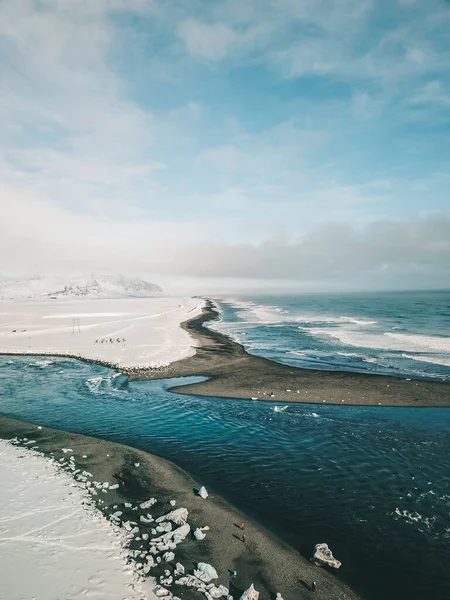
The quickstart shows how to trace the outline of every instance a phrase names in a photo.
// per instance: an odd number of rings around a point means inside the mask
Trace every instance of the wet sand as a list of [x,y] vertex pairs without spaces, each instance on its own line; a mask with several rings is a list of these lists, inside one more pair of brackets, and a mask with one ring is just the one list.
[[[61,448],[71,448],[78,468],[89,471],[97,481],[124,482],[117,490],[110,490],[94,498],[99,508],[107,515],[116,511],[115,504],[124,512],[124,517],[138,522],[141,534],[153,527],[139,523],[140,514],[151,512],[155,518],[173,509],[169,502],[176,499],[176,507],[186,507],[189,512],[189,522],[192,529],[208,525],[210,529],[204,540],[198,541],[191,535],[175,550],[176,560],[185,566],[187,572],[191,572],[198,561],[208,562],[215,567],[219,575],[218,583],[229,587],[234,598],[238,599],[244,590],[253,582],[262,600],[273,598],[279,591],[285,600],[316,598],[318,600],[357,600],[357,596],[333,574],[314,566],[271,533],[246,517],[220,497],[212,494],[204,501],[193,492],[201,482],[196,482],[186,473],[168,461],[129,447],[81,435],[50,429],[0,416],[0,438],[8,439],[16,436],[36,441],[30,445],[47,455],[67,459]],[[189,588],[173,585],[172,592],[184,599],[201,598],[198,592]],[[159,501],[149,511],[124,507],[125,502],[135,505],[149,499],[154,496]],[[167,568],[173,571],[173,566],[165,564],[151,569],[150,576],[157,577]],[[245,544],[238,525],[245,521]],[[306,588],[313,580],[318,587],[314,593]],[[237,569],[238,576],[231,580],[229,569]]]
[[202,314],[181,325],[199,342],[196,355],[156,370],[130,370],[132,379],[156,379],[198,375],[205,376],[210,379],[202,383],[172,388],[176,393],[222,397],[290,402],[386,406],[433,407],[450,407],[450,384],[446,383],[358,373],[300,369],[251,355],[239,344],[222,334],[208,329],[204,324],[219,317],[211,300],[207,302]]

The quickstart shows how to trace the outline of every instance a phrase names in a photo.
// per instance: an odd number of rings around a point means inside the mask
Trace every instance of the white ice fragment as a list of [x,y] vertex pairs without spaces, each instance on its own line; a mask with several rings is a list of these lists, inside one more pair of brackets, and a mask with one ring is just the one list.
[[149,500],[140,504],[140,508],[145,510],[146,509],[147,509],[154,505],[157,501],[155,498],[150,498]]
[[136,467],[139,467],[140,465],[140,463],[138,462],[136,463],[134,463],[135,468]]
[[194,575],[203,582],[208,583],[213,579],[219,578],[217,572],[213,566],[207,563],[200,562],[197,564],[197,568],[194,572]]
[[153,522],[154,520],[153,518],[148,512],[146,516],[142,515],[140,517],[140,521],[145,524],[149,524]]
[[159,585],[157,585],[153,588],[153,592],[156,596],[160,597],[167,596],[171,593],[168,590]]
[[172,577],[169,572],[169,575],[160,577],[160,583],[167,586],[171,585],[173,581],[173,577]]
[[38,431],[39,430],[42,430],[42,426],[37,426]]
[[156,527],[156,531],[159,533],[166,533],[171,531],[172,529],[172,524],[169,522],[162,522]]
[[110,490],[114,490],[119,488],[119,484],[112,484],[114,485],[110,485],[109,488]]
[[204,499],[208,498],[209,495],[205,487],[203,486],[201,486],[198,491],[198,495],[202,498]]
[[104,482],[102,485],[103,489],[105,489],[105,490],[109,488],[109,482]]
[[196,528],[194,532],[194,537],[198,540],[203,540],[206,536],[200,528]]
[[224,596],[224,597],[229,595],[229,589],[222,585],[218,586],[218,587],[221,592],[222,596]]
[[180,562],[176,563],[176,567],[175,572],[176,575],[184,575],[185,573],[185,568]]
[[132,506],[132,504],[130,503],[126,503],[123,505],[127,508],[131,508]]
[[216,599],[221,598],[223,594],[221,588],[215,586],[215,585],[212,584],[206,588],[208,593],[211,598]]
[[332,552],[326,543],[320,543],[315,546],[312,561],[316,566],[327,566],[338,569],[341,565],[340,561],[334,558]]
[[169,502],[171,506],[175,506],[176,505],[176,501],[174,500],[170,500],[170,502]]
[[259,596],[259,592],[256,591],[254,587],[253,582],[246,591],[245,590],[240,599],[241,600],[258,600]]
[[163,560],[166,562],[171,562],[174,560],[175,556],[176,555],[172,552],[168,551],[169,552],[165,552],[163,556]]
[[156,520],[157,524],[163,521],[171,521],[178,525],[182,525],[186,523],[188,518],[188,511],[185,507],[181,507],[174,510],[160,517]]
[[62,450],[65,454],[69,452],[73,452],[73,449],[69,448],[62,448]]

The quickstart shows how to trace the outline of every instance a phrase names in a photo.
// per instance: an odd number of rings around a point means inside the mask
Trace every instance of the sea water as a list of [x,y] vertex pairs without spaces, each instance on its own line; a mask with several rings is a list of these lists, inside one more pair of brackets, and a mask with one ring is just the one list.
[[216,300],[222,316],[220,321],[209,325],[241,342],[249,352],[298,367],[396,375],[408,378],[423,378],[450,381],[450,292],[439,292],[417,292],[365,293],[353,294],[246,297],[227,297]]
[[[167,389],[179,381],[128,382],[106,368],[73,360],[0,357],[0,413],[43,425],[100,437],[134,446],[170,459],[192,474],[198,483],[222,495],[287,541],[306,557],[310,557],[316,543],[327,542],[343,565],[337,575],[368,600],[420,599],[441,600],[450,598],[450,578],[448,566],[450,559],[450,410],[428,409],[334,406],[290,404],[283,412],[275,412],[273,403],[189,396],[170,393]],[[186,378],[186,384],[199,378]]]

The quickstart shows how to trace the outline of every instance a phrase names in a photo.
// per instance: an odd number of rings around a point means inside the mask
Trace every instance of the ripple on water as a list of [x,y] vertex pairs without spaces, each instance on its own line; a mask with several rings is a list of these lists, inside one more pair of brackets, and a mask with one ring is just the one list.
[[26,369],[27,359],[0,359],[2,376],[0,411],[14,417],[127,443],[169,458],[275,530],[307,556],[318,541],[326,541],[343,564],[340,576],[373,600],[407,598],[450,598],[450,579],[446,565],[450,559],[450,457],[450,411],[438,409],[402,409],[384,408],[290,405],[286,411],[274,413],[272,403],[228,400],[171,394],[165,389],[174,382],[121,382],[109,369],[60,358],[44,369]]

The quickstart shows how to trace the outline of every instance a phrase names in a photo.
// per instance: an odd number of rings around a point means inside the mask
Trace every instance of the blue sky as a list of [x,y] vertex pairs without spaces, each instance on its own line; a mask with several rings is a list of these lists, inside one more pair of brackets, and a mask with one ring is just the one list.
[[239,281],[260,280],[292,282],[304,289],[450,286],[450,40],[450,3],[443,0],[182,0],[21,0],[4,0],[0,8],[0,177],[3,223],[0,227],[1,270],[111,270],[112,263],[119,269],[157,276],[188,277],[197,282],[215,277]]

